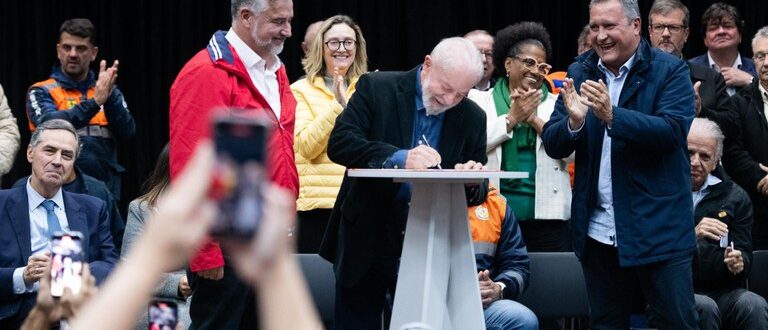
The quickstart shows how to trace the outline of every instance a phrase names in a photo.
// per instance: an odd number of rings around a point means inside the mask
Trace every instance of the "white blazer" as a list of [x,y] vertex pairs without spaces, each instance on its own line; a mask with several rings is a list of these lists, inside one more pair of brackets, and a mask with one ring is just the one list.
[[[572,161],[573,155],[566,159],[552,159],[546,153],[542,144],[541,136],[537,136],[536,143],[535,197],[535,219],[551,219],[566,220],[570,219],[570,211],[572,192],[567,164]],[[512,139],[513,133],[507,133],[505,115],[498,116],[492,94],[493,90],[483,91],[472,89],[469,93],[468,98],[475,102],[486,112],[487,122],[487,152],[488,160],[486,165],[489,170],[500,170],[500,163],[502,156],[501,144]],[[536,112],[537,116],[546,122],[553,112],[557,95],[548,93],[547,97],[538,107]],[[491,183],[500,188],[498,179],[491,179]]]

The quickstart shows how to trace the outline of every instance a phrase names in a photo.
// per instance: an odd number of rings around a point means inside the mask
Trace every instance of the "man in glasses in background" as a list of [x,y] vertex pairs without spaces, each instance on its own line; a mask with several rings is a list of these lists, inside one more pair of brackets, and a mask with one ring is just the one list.
[[482,79],[478,82],[474,88],[475,89],[483,91],[491,89],[494,83],[493,78],[492,80],[495,67],[493,63],[492,56],[494,41],[493,36],[488,32],[484,30],[474,30],[464,35],[464,37],[472,42],[482,54],[483,66],[484,70]]
[[692,63],[709,67],[719,72],[723,75],[729,95],[733,95],[742,88],[751,84],[756,76],[755,64],[752,60],[739,54],[738,46],[741,41],[744,23],[738,11],[734,6],[720,2],[715,2],[702,15],[701,23],[704,35],[704,42],[709,52],[688,60]]
[[[652,45],[679,58],[684,59],[682,52],[689,35],[689,9],[678,0],[658,0],[653,3],[649,13],[649,22],[648,29]],[[722,75],[707,66],[688,62],[691,80],[694,84],[694,91],[696,95],[696,112],[698,117],[704,117],[713,120],[723,129],[727,128],[727,122],[735,113],[732,102],[726,91],[726,84]],[[726,136],[732,134],[726,131]]]

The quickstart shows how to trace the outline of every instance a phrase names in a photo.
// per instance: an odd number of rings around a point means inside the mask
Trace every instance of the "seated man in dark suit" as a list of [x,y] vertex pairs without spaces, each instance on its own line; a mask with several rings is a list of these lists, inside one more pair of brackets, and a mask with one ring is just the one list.
[[742,187],[749,195],[753,204],[754,218],[754,223],[752,227],[752,243],[754,250],[761,250],[768,249],[768,148],[766,144],[768,137],[768,75],[768,26],[764,26],[756,32],[752,42],[752,53],[758,68],[759,78],[739,94],[732,98],[737,110],[732,130],[738,133],[732,138],[726,139],[723,161],[723,166],[734,181]]
[[[72,166],[66,174],[65,172],[62,188],[66,192],[89,195],[96,197],[106,202],[107,212],[110,216],[110,230],[116,250],[120,254],[125,227],[125,223],[119,211],[116,198],[112,194],[106,185],[101,181],[91,176],[85,174],[76,166]],[[25,186],[29,179],[29,175],[16,181],[13,186],[15,188]]]
[[65,120],[51,120],[41,124],[32,136],[26,155],[32,167],[32,174],[26,186],[0,191],[0,260],[0,329],[18,328],[24,320],[35,302],[39,278],[49,275],[42,271],[50,261],[50,235],[56,231],[77,231],[83,234],[82,242],[84,259],[88,262],[93,275],[99,284],[105,279],[118,259],[109,229],[109,217],[105,203],[94,197],[66,192],[61,189],[65,175],[73,165],[79,151],[78,136],[73,126]]
[[[649,12],[649,24],[648,29],[651,42],[653,46],[683,59],[682,51],[689,35],[689,9],[678,0],[655,0]],[[726,83],[721,74],[707,66],[688,62],[691,80],[694,84],[694,90],[696,94],[696,113],[698,117],[708,118],[716,122],[721,128],[725,128],[723,124],[729,121],[736,114],[726,88]],[[725,132],[726,137],[733,133]]]
[[752,252],[751,229],[753,221],[752,205],[746,192],[723,174],[721,168],[715,169],[722,155],[724,135],[716,124],[708,119],[697,118],[693,120],[687,140],[691,163],[692,196],[695,209],[694,216],[697,241],[697,252],[694,256],[693,271],[695,299],[700,315],[699,328],[704,329],[718,329],[722,327],[728,329],[768,329],[768,305],[762,297],[745,289],[745,282],[751,268]]
[[704,36],[704,44],[709,49],[706,53],[688,60],[692,63],[712,68],[721,73],[727,86],[728,95],[732,95],[750,84],[756,75],[755,63],[750,59],[741,55],[738,49],[744,29],[744,23],[738,11],[734,6],[720,2],[715,2],[702,15],[701,24]]

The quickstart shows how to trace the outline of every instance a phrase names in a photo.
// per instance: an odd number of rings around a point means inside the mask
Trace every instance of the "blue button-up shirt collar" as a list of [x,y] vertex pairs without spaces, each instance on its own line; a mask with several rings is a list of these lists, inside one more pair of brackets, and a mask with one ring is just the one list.
[[[27,191],[30,222],[30,228],[31,250],[32,254],[50,250],[50,240],[48,236],[47,212],[41,204],[47,199],[39,194],[31,185],[31,177],[26,186]],[[60,188],[56,194],[51,199],[56,205],[54,211],[58,217],[62,230],[68,231],[69,227],[64,206],[62,189]]]

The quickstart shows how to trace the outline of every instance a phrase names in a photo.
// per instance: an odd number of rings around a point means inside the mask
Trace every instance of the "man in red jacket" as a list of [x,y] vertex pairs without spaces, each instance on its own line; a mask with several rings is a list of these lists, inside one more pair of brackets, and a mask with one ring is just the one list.
[[[216,32],[206,47],[194,56],[182,69],[171,88],[170,95],[170,168],[172,178],[184,167],[200,139],[211,136],[208,118],[212,109],[222,107],[253,109],[264,112],[275,122],[273,135],[268,142],[270,179],[277,184],[298,192],[298,177],[294,160],[293,145],[294,115],[296,102],[291,92],[285,68],[277,56],[282,50],[285,39],[291,36],[291,21],[293,17],[293,0],[231,0],[232,24],[230,30]],[[190,269],[196,278],[193,288],[195,292],[190,307],[193,329],[232,329],[256,327],[254,300],[226,262],[226,255],[215,241],[208,241],[190,262]]]

